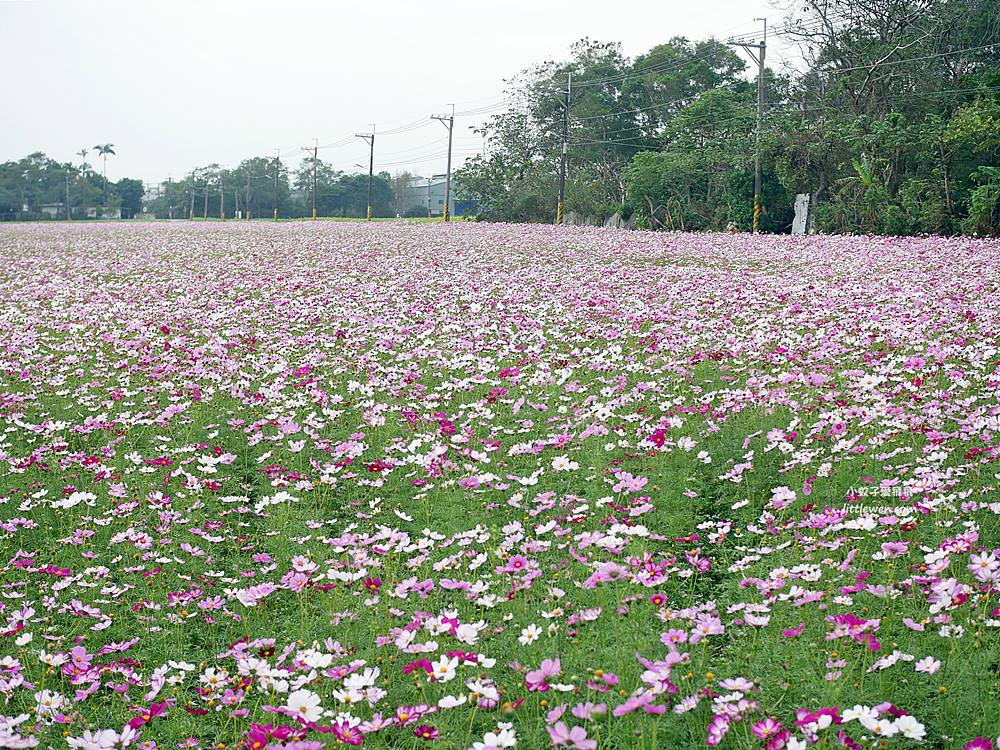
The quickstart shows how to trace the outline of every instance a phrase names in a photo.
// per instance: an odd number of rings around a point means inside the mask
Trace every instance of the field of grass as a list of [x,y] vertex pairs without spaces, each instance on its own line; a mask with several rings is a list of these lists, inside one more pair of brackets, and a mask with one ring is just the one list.
[[980,240],[674,235],[587,228],[425,222],[177,222],[0,226],[0,714],[0,747],[151,748],[573,748],[991,748],[1000,733],[1000,245]]

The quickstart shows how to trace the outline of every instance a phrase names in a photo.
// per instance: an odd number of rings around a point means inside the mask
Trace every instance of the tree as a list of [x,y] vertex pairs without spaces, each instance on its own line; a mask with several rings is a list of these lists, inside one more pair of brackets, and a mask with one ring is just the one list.
[[115,185],[115,190],[120,200],[121,206],[122,218],[129,219],[133,219],[142,209],[142,198],[144,194],[144,186],[142,181],[137,179],[122,178]]
[[106,168],[107,164],[107,157],[110,155],[115,155],[114,144],[106,143],[108,144],[99,144],[93,147],[103,159],[103,169],[104,197],[103,201],[106,206],[107,204],[108,194],[107,189],[108,187],[107,172]]
[[293,185],[301,198],[295,214],[306,217],[311,214],[312,196],[314,181],[314,166],[315,170],[316,207],[318,216],[332,216],[341,215],[342,203],[342,191],[337,184],[343,173],[321,159],[310,156],[303,159],[295,173]]
[[[738,77],[746,66],[729,48],[714,40],[692,44],[682,38],[675,38],[631,62],[625,58],[618,45],[583,39],[572,47],[568,62],[548,62],[523,72],[512,83],[514,96],[525,104],[497,115],[479,132],[488,140],[487,154],[471,159],[455,176],[466,192],[479,201],[484,219],[552,221],[562,142],[561,130],[567,81],[572,74],[566,208],[599,220],[627,206],[625,168],[637,153],[671,147],[671,139],[686,140],[680,131],[671,133],[669,123],[707,94],[741,93],[748,113],[752,111],[751,86]],[[704,126],[697,119],[719,115],[706,110],[689,118],[688,125]],[[723,128],[710,135],[720,143],[733,129]],[[735,152],[743,148],[743,140],[727,149]],[[680,148],[701,147],[688,144]]]
[[707,91],[719,88],[737,87],[747,89],[747,84],[741,77],[746,68],[744,61],[728,46],[713,39],[692,44],[684,37],[674,37],[664,44],[658,45],[636,59],[631,68],[632,75],[623,86],[636,98],[641,109],[636,114],[636,122],[648,138],[655,138],[673,117]]
[[[401,217],[411,207],[404,204],[412,182],[417,177],[408,171],[397,171],[391,181],[391,186],[394,196],[394,209],[396,217]],[[426,215],[426,208],[423,215]]]

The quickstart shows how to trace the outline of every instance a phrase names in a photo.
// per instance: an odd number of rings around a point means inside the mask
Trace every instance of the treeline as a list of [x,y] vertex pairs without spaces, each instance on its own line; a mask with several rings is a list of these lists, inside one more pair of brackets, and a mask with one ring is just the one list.
[[38,151],[19,160],[0,163],[0,220],[25,220],[51,218],[65,219],[99,218],[112,215],[130,218],[140,212],[144,186],[141,180],[125,178],[112,183],[86,163],[86,156],[80,165],[57,161]]
[[[545,63],[522,73],[512,84],[511,96],[518,105],[496,116],[482,129],[488,150],[467,162],[456,177],[461,189],[476,196],[486,220],[551,222],[555,216],[567,81],[572,73],[572,92],[568,118],[567,210],[600,221],[615,213],[633,217],[639,227],[684,229],[749,229],[753,214],[754,156],[759,152],[763,167],[762,230],[789,232],[796,193],[811,194],[811,225],[821,232],[922,233],[1000,233],[1000,17],[995,0],[803,0],[772,35],[795,42],[808,69],[791,77],[767,67],[764,80],[764,114],[758,142],[756,131],[757,88],[737,47],[712,39],[695,43],[676,37],[631,61],[616,45],[583,40],[574,47],[569,61]],[[741,38],[756,45],[761,35]]]
[[[341,172],[320,159],[307,158],[292,172],[277,156],[265,157],[261,156],[243,160],[236,168],[225,169],[213,164],[194,170],[183,179],[158,186],[157,193],[147,201],[148,209],[159,218],[197,217],[216,218],[223,214],[228,218],[238,215],[253,218],[271,218],[276,210],[281,219],[312,216],[314,177],[315,181],[315,206],[317,215],[323,217],[366,217],[368,201],[368,174]],[[374,217],[394,216],[395,195],[390,174],[383,172],[373,176],[371,193]]]
[[[366,217],[368,201],[368,174],[347,174],[318,159],[307,158],[293,172],[277,157],[254,157],[242,161],[237,167],[227,169],[214,164],[196,169],[182,179],[146,186],[141,180],[126,178],[111,183],[84,161],[79,164],[57,161],[37,152],[19,160],[0,164],[0,220],[133,218],[142,214],[159,218],[235,218],[271,218],[276,208],[281,219],[312,216],[314,177],[316,213],[322,217]],[[371,195],[374,217],[395,216],[402,193],[412,176],[404,172],[393,177],[384,172],[373,176]]]

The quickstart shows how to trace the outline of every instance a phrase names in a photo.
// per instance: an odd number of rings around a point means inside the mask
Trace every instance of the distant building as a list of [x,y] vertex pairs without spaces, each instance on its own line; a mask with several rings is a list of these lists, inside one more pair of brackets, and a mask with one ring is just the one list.
[[[447,177],[444,173],[427,177],[412,177],[404,192],[400,207],[401,215],[412,216],[421,210],[421,215],[437,217],[443,216]],[[452,216],[474,215],[477,211],[478,207],[475,201],[466,199],[459,195],[453,177],[449,197],[449,209]]]
[[102,207],[89,207],[86,212],[87,218],[112,219],[122,219],[122,213],[120,208]]
[[39,211],[45,216],[50,219],[61,218],[65,218],[65,204],[60,202],[61,203],[53,203],[43,204],[39,206]]
[[429,215],[428,192],[428,179],[421,177],[413,177],[408,182],[403,191],[398,208],[401,216]]

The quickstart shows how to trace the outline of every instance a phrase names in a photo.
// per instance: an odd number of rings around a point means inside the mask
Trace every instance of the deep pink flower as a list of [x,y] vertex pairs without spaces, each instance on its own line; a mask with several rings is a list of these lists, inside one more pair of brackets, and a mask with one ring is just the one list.
[[416,726],[413,733],[418,738],[428,741],[439,740],[439,731],[434,727],[427,724]]

